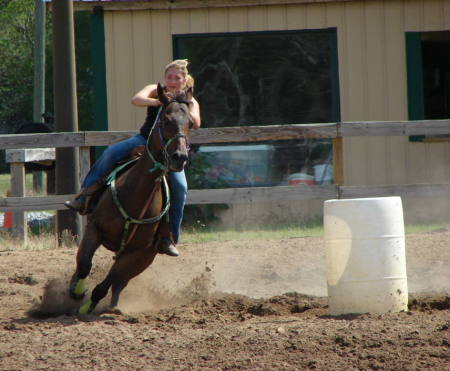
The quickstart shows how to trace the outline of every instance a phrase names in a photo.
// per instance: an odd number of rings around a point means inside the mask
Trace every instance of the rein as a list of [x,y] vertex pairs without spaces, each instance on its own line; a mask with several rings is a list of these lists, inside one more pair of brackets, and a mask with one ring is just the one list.
[[[123,251],[126,244],[130,242],[136,231],[137,225],[148,224],[152,224],[161,220],[167,213],[170,207],[170,193],[166,178],[166,175],[169,171],[169,156],[167,149],[172,142],[178,138],[185,138],[186,142],[188,141],[186,135],[179,133],[173,137],[166,141],[163,136],[160,121],[160,115],[163,107],[160,107],[154,122],[148,136],[146,145],[147,153],[154,166],[148,170],[150,174],[160,169],[163,174],[155,180],[162,182],[162,189],[166,196],[166,201],[163,209],[160,214],[154,217],[143,219],[142,217],[150,205],[157,188],[154,187],[142,211],[139,219],[129,216],[121,204],[119,200],[115,183],[117,173],[131,163],[137,161],[137,158],[127,162],[116,169],[108,176],[107,183],[111,189],[113,201],[122,216],[125,220],[124,228],[119,249],[116,254],[115,259],[117,259]],[[157,125],[159,134],[163,147],[163,159],[164,163],[157,161],[150,150],[149,142],[153,131]],[[130,224],[137,224],[133,229],[131,233],[129,233]],[[169,104],[175,101],[174,99]]]

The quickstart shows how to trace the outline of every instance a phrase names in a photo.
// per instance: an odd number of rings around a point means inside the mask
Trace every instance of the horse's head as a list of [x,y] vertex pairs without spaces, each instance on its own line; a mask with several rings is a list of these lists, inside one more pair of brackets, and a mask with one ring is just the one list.
[[186,93],[181,93],[175,96],[165,93],[162,86],[159,83],[157,89],[159,101],[164,105],[160,115],[160,127],[161,139],[163,147],[163,153],[166,159],[168,167],[172,171],[182,171],[188,159],[188,152],[189,148],[188,141],[190,130],[193,124],[193,120],[189,110],[189,105],[192,104],[192,91],[191,87]]

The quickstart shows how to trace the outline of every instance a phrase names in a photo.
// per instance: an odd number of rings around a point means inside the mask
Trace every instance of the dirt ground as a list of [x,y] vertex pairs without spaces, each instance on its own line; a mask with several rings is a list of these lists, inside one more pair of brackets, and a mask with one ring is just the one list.
[[[74,268],[75,249],[58,249],[39,251],[8,251],[6,246],[0,255],[0,370],[306,370],[450,370],[450,303],[448,295],[450,287],[450,230],[408,235],[406,241],[410,311],[400,313],[329,316],[327,310],[324,242],[321,238],[294,238],[278,241],[243,241],[180,245],[181,256],[177,258],[158,256],[153,266],[131,282],[122,295],[119,305],[121,312],[100,312],[85,316],[65,315],[77,305],[67,297],[68,279]],[[93,286],[101,280],[112,261],[112,255],[103,248],[96,255],[90,281]]]

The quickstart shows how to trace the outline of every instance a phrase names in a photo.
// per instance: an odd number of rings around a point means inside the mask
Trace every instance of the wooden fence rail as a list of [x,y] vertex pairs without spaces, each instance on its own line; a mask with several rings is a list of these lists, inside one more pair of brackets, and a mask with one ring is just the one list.
[[[195,144],[262,141],[311,138],[338,138],[348,136],[398,136],[421,135],[450,135],[450,120],[425,120],[421,121],[371,122],[349,122],[322,124],[312,124],[260,126],[213,128],[203,128],[193,131],[191,137],[191,142]],[[0,149],[84,147],[108,145],[127,138],[136,133],[135,131],[120,131],[98,132],[90,132],[62,133],[31,134],[16,134],[0,135]]]
[[[202,128],[191,133],[191,144],[206,144],[250,142],[312,138],[329,138],[333,140],[333,156],[339,164],[335,168],[335,177],[339,179],[339,174],[342,169],[342,145],[341,138],[348,136],[396,136],[425,135],[429,136],[450,135],[450,120],[424,120],[420,121],[372,122],[348,122],[313,124],[210,128]],[[301,200],[388,196],[395,195],[406,197],[450,196],[450,184],[418,184],[359,186],[342,186],[338,180],[335,185],[291,186],[190,190],[187,202],[191,204],[226,203],[244,203],[287,200]],[[109,132],[90,132],[0,135],[0,149],[19,149],[79,147],[80,159],[80,178],[84,177],[90,167],[89,156],[89,147],[110,145],[134,135],[136,131],[111,131]],[[74,195],[63,195],[40,197],[24,197],[24,174],[23,163],[27,161],[27,153],[23,157],[11,158],[11,184],[17,197],[0,198],[0,211],[13,211],[17,214],[34,210],[65,210],[63,202]],[[23,238],[24,228],[22,224],[22,233],[18,236]]]
[[[450,193],[450,184],[402,184],[398,185],[354,186],[324,185],[300,186],[251,187],[245,188],[210,189],[200,190],[189,190],[187,204],[215,204],[224,203],[231,204],[276,201],[315,200],[342,199],[372,197],[399,196],[403,198],[448,197]],[[59,195],[36,197],[14,197],[0,198],[0,212],[11,211],[67,210],[63,203],[75,195]]]

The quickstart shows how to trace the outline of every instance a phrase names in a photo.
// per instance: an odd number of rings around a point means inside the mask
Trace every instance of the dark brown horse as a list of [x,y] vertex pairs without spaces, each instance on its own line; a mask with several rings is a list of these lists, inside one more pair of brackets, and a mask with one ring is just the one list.
[[[174,98],[169,98],[158,83],[158,97],[162,104],[159,119],[150,133],[144,153],[136,164],[119,176],[101,196],[93,212],[89,215],[85,232],[77,253],[77,266],[70,285],[70,296],[81,301],[85,293],[85,281],[91,270],[93,256],[97,248],[101,245],[116,253],[116,258],[106,278],[94,288],[90,299],[80,307],[79,314],[90,313],[107,294],[112,287],[111,309],[117,306],[120,294],[130,280],[145,270],[153,261],[157,253],[158,235],[163,224],[163,215],[167,210],[169,205],[164,190],[163,174],[169,171],[182,171],[188,157],[188,143],[189,131],[192,126],[192,119],[188,107],[192,98],[192,92],[183,93]],[[146,224],[139,224],[142,220]]]

